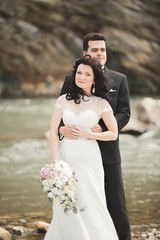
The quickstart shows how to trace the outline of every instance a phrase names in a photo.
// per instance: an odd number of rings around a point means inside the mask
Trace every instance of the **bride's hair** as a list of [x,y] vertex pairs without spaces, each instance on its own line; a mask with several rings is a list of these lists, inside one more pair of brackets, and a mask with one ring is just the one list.
[[[81,64],[87,65],[91,67],[93,71],[94,75],[95,88],[95,92],[94,93],[92,92],[93,95],[109,100],[108,92],[109,94],[108,87],[108,77],[106,76],[104,76],[104,72],[99,62],[93,59],[92,60],[90,55],[85,55],[85,56],[76,60],[74,67],[73,74],[74,81],[71,87],[68,89],[66,97],[67,100],[71,100],[74,99],[74,102],[78,104],[80,103],[80,98],[85,98],[83,97],[87,95],[83,90],[83,89],[78,87],[75,82],[75,77],[77,70],[78,66]],[[91,90],[91,92],[93,88],[93,84]]]

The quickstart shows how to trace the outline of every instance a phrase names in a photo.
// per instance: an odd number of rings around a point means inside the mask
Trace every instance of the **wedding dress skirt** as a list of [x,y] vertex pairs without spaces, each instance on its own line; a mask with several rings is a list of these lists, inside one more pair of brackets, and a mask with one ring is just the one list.
[[[61,142],[59,148],[60,159],[65,161],[74,167],[78,181],[78,189],[77,193],[78,203],[78,208],[86,208],[83,212],[65,214],[63,209],[55,201],[53,204],[53,219],[44,240],[116,240],[118,239],[116,231],[109,213],[107,209],[104,188],[104,174],[101,155],[97,141],[93,140],[81,139],[72,140],[65,138]],[[78,115],[70,109],[66,107],[67,108],[63,108],[63,120],[65,124],[72,124],[81,127],[91,127],[99,122],[99,115],[94,111],[89,108],[84,111],[81,111]],[[56,104],[56,107],[62,107],[62,103],[61,105]]]

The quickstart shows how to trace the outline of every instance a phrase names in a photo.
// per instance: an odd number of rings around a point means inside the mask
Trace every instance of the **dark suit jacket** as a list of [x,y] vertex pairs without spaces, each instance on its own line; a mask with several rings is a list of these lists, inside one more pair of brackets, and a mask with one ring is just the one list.
[[[125,75],[118,72],[112,71],[106,68],[105,67],[104,72],[104,73],[109,80],[109,98],[110,98],[109,102],[113,110],[116,119],[118,124],[118,127],[119,131],[128,123],[130,116],[130,112],[129,93],[127,79]],[[121,160],[119,148],[119,138],[115,141],[98,141],[99,146],[100,148],[103,161],[103,164],[116,164],[121,162]],[[69,87],[72,83],[74,81],[72,73],[66,76],[60,95],[67,93],[67,91]],[[104,132],[107,129],[102,119],[99,122]]]

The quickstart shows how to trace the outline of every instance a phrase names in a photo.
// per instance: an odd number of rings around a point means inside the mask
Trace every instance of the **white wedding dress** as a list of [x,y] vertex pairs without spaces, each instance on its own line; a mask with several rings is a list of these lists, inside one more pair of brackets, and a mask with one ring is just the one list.
[[[100,150],[96,140],[79,139],[73,140],[65,138],[60,142],[59,150],[60,159],[64,160],[75,168],[76,174],[78,181],[78,188],[77,195],[79,208],[86,208],[83,212],[65,214],[61,206],[54,202],[53,205],[53,219],[47,232],[44,240],[116,240],[118,239],[116,231],[109,213],[107,209],[104,188],[104,174]],[[75,104],[73,100],[67,101],[65,95],[61,95],[57,100],[55,107],[62,110],[63,121],[65,125],[73,125],[81,127],[89,128],[98,123],[102,113],[112,110],[107,101],[104,99],[97,97],[85,97],[85,100],[81,100],[81,104]]]

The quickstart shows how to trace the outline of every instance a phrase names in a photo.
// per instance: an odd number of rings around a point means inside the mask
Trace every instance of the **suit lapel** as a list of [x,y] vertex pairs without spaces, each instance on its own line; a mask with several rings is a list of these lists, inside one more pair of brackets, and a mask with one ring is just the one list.
[[112,89],[113,83],[113,79],[111,77],[110,70],[109,69],[105,67],[104,72],[104,74],[107,81],[108,79],[108,90],[110,91]]
[[109,98],[109,102],[114,112],[115,112],[117,103],[117,87],[115,86],[115,82],[113,76],[112,77],[112,72],[107,68],[105,66],[104,73],[107,80],[108,78],[108,82]]

